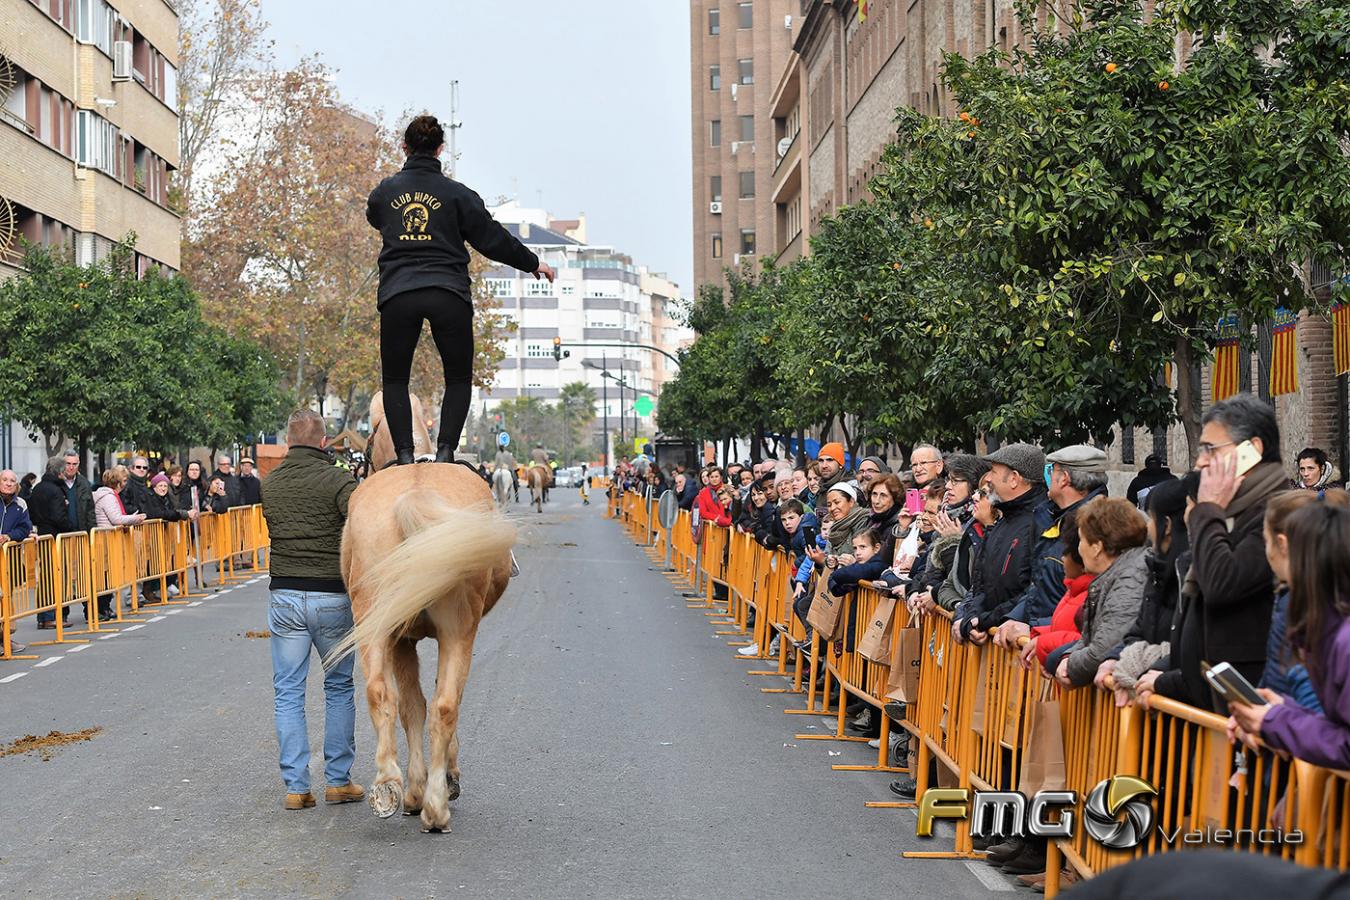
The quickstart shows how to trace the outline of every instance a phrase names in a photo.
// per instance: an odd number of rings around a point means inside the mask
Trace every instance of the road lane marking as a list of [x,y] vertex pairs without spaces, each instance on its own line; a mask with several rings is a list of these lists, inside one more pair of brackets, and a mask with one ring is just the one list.
[[178,607],[173,609],[165,611],[164,615],[166,616],[178,614],[183,611],[183,607]]
[[147,623],[151,623],[161,621],[167,618],[163,615],[157,615],[147,620]]
[[998,892],[1010,892],[1015,890],[1014,886],[990,868],[988,864],[982,861],[969,861],[965,865],[988,890]]
[[202,601],[198,600],[188,604],[188,607],[196,607],[202,605]]
[[134,631],[139,629],[144,628],[146,623],[139,623],[141,624],[136,624],[123,629],[123,633]]
[[0,678],[0,683],[9,683],[26,676],[30,673],[27,672],[19,672]]
[[55,656],[41,660],[32,667],[39,668],[48,666],[56,662],[60,661],[63,657]]
[[73,653],[80,652],[84,650],[89,649],[90,645],[88,644],[82,644],[71,648],[66,651],[68,653]]

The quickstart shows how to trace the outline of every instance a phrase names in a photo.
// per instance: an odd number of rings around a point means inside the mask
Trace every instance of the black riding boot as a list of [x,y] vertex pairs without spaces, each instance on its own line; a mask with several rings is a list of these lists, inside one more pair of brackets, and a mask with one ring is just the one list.
[[404,465],[410,465],[415,463],[415,458],[413,448],[396,448],[396,458],[385,466]]
[[455,463],[454,446],[447,444],[438,444],[435,461],[439,463]]

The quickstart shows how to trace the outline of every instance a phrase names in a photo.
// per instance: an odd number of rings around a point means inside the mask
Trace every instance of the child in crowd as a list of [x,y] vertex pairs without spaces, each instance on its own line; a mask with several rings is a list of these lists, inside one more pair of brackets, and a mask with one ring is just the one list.
[[1350,511],[1343,503],[1312,503],[1290,515],[1286,528],[1289,596],[1287,629],[1288,646],[1307,666],[1308,676],[1325,712],[1318,714],[1267,688],[1258,689],[1265,702],[1264,706],[1230,703],[1229,736],[1256,746],[1263,744],[1319,766],[1337,769],[1350,768]]
[[[874,530],[867,530],[854,536],[852,541],[853,551],[851,560],[833,572],[830,577],[829,590],[836,596],[842,596],[856,589],[860,581],[871,580],[873,566],[871,563],[881,551],[882,537]],[[849,560],[846,556],[841,562]]]

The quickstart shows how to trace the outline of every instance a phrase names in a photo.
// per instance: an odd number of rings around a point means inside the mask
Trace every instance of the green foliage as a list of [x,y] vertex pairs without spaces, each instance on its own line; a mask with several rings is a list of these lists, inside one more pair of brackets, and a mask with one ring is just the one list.
[[[948,120],[899,109],[896,141],[885,153],[869,202],[843,209],[815,229],[811,256],[779,273],[770,268],[757,280],[732,278],[732,300],[702,292],[690,318],[699,333],[677,381],[665,388],[661,427],[693,436],[745,435],[755,421],[792,426],[824,422],[846,412],[864,439],[966,443],[981,431],[1056,445],[1109,436],[1113,423],[1159,427],[1178,417],[1198,433],[1199,399],[1184,388],[1177,398],[1159,376],[1169,361],[1181,372],[1210,354],[1216,320],[1233,311],[1248,325],[1267,321],[1277,307],[1322,309],[1302,272],[1310,261],[1344,272],[1350,239],[1350,8],[1332,0],[1176,0],[1145,16],[1138,0],[1082,0],[1071,22],[1035,24],[1036,3],[1018,3],[1030,42],[1010,55],[991,50],[971,60],[949,54],[942,75],[961,112]],[[1177,63],[1176,46],[1186,30],[1193,46],[1184,66]]]
[[280,425],[282,405],[276,368],[253,343],[205,326],[196,295],[182,277],[165,278],[152,270],[143,280],[136,277],[131,243],[119,245],[105,261],[81,267],[44,248],[29,248],[24,273],[0,285],[0,378],[6,385],[7,413],[48,437],[53,445],[81,438],[97,449],[129,441],[144,447],[164,448],[191,443],[221,446]]

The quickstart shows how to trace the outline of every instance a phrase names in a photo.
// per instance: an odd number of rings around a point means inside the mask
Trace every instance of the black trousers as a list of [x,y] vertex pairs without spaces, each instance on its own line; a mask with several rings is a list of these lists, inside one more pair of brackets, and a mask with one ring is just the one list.
[[457,447],[470,405],[474,348],[472,324],[473,306],[468,300],[448,290],[440,288],[420,288],[395,295],[381,307],[380,346],[385,418],[396,450],[414,448],[409,385],[411,367],[424,320],[430,323],[432,335],[442,363],[445,385],[437,443]]

